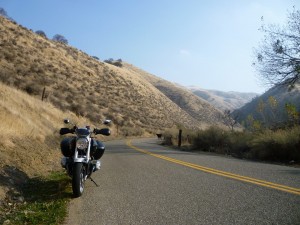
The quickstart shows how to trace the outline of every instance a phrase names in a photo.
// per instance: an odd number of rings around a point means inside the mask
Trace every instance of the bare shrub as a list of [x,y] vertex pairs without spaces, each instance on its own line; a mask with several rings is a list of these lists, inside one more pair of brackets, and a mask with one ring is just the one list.
[[251,154],[249,153],[251,149],[250,143],[253,139],[255,135],[253,133],[249,132],[231,132],[230,135],[230,144],[229,144],[231,156],[232,155],[236,157],[241,158],[246,157],[244,158],[249,158]]
[[172,128],[166,129],[163,134],[164,139],[163,144],[166,145],[174,145],[174,147],[177,143],[178,129],[174,127]]
[[78,116],[86,116],[87,114],[87,113],[83,105],[78,103],[73,103],[70,107],[71,111],[73,112]]
[[224,130],[217,127],[210,127],[209,129],[198,132],[196,137],[193,140],[193,144],[195,147],[200,149],[204,151],[213,151],[211,152],[221,151],[228,147],[230,143],[228,132],[224,131]]
[[145,130],[139,127],[129,127],[125,126],[120,128],[121,133],[125,136],[142,136],[144,134]]
[[42,93],[42,89],[37,85],[33,83],[31,83],[27,84],[24,88],[24,89],[28,94],[33,95],[38,95]]
[[288,162],[292,160],[296,161],[300,161],[300,142],[299,138],[300,134],[300,127],[296,127],[285,130],[279,130],[275,131],[267,130],[260,134],[255,137],[251,142],[251,157],[262,160],[284,161]]
[[3,53],[4,57],[7,61],[13,61],[15,57],[14,53],[8,51],[4,51]]

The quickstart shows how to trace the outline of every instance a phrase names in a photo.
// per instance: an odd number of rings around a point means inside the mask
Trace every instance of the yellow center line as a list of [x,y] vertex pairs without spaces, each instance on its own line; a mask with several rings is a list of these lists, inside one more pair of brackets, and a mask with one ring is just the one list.
[[179,160],[161,155],[149,152],[149,151],[139,148],[133,145],[132,144],[130,139],[128,142],[127,140],[127,145],[131,148],[143,153],[146,154],[171,162],[191,168],[209,173],[237,180],[254,184],[286,192],[298,195],[300,195],[300,189],[287,186],[270,182],[245,176],[243,176],[211,168],[202,166],[195,164]]

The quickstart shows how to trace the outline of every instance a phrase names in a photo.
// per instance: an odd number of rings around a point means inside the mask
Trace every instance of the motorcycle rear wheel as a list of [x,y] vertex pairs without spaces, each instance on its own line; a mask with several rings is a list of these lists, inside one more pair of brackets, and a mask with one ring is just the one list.
[[83,164],[84,163],[75,163],[73,167],[72,187],[74,197],[80,197],[83,193],[84,189],[85,175],[85,168]]

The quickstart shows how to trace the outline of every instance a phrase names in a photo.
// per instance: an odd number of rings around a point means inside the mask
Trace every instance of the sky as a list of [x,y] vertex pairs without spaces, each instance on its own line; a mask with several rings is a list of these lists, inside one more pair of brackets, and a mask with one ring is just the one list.
[[196,86],[206,89],[226,91],[251,92],[262,93],[268,89],[259,79],[259,74],[252,65],[255,56],[254,49],[258,47],[263,38],[263,33],[258,29],[262,26],[261,16],[266,24],[286,24],[287,14],[293,7],[300,8],[300,0],[150,0],[116,0],[112,1],[104,0],[0,0],[0,7],[4,8],[8,15],[18,23],[34,31],[42,29],[50,39],[56,34],[61,34],[67,39],[70,45],[79,49],[92,56],[96,56],[102,60],[111,58],[116,59],[121,59],[163,79],[186,86]]

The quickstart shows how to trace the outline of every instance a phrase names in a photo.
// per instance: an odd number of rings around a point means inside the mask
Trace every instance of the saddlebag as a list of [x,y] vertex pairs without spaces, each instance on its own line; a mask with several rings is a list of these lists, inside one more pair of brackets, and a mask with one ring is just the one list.
[[74,154],[75,149],[76,145],[76,138],[72,137],[66,137],[68,138],[64,138],[61,142],[61,150],[62,154],[66,157],[72,157]]
[[105,150],[105,147],[103,143],[99,141],[95,140],[92,140],[91,150],[91,154],[92,158],[96,160],[100,159],[103,155]]

